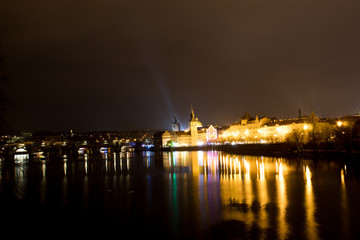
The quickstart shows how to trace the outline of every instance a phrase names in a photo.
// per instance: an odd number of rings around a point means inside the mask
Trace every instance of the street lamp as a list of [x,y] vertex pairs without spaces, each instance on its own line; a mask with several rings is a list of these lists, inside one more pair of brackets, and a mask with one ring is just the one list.
[[337,124],[338,127],[341,127],[343,123],[342,121],[338,121]]

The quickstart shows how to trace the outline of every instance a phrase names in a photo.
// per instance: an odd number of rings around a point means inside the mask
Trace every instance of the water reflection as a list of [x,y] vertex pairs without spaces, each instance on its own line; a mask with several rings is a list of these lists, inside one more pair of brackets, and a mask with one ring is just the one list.
[[276,163],[276,170],[277,176],[276,174],[277,186],[277,195],[279,212],[278,217],[278,228],[279,238],[281,239],[285,239],[288,237],[289,229],[288,224],[286,220],[286,211],[288,203],[286,189],[286,185],[284,175],[284,165],[281,158]]
[[345,179],[346,169],[346,165],[344,165],[344,169],[342,169],[340,170],[341,182],[343,189],[345,188]]
[[16,164],[14,168],[14,175],[15,191],[15,195],[20,199],[22,199],[24,196],[26,190],[27,176],[27,172],[28,166],[25,164]]
[[[250,226],[255,225],[261,229],[259,235],[260,240],[266,238],[266,233],[273,227],[269,223],[274,221],[273,217],[276,216],[276,224],[277,228],[275,234],[280,239],[288,239],[291,232],[291,224],[288,220],[288,198],[286,177],[290,172],[297,171],[297,166],[291,165],[283,159],[270,158],[264,157],[242,156],[219,153],[207,152],[169,152],[164,160],[164,167],[170,171],[171,181],[173,183],[176,172],[183,172],[191,173],[192,177],[199,178],[199,186],[207,185],[210,178],[218,182],[220,189],[219,193],[222,205],[227,207],[222,213],[224,219],[234,219],[239,220]],[[306,228],[305,233],[307,238],[312,239],[318,239],[318,224],[315,217],[316,211],[316,206],[311,179],[312,177],[309,166],[304,166],[304,172],[305,182],[303,190],[305,198],[304,201],[305,222]],[[269,190],[276,193],[275,195],[269,195]],[[272,185],[274,180],[277,185]]]
[[[260,162],[259,171],[259,177],[257,181],[257,185],[258,199],[260,204],[259,215],[259,219],[257,220],[258,224],[261,229],[265,229],[269,228],[268,212],[266,211],[266,207],[269,202],[268,189],[265,176],[265,171],[264,162],[262,161]],[[261,239],[265,239],[266,235],[265,231],[263,231],[261,237]]]
[[349,214],[347,193],[346,189],[345,178],[347,173],[346,164],[345,164],[343,168],[340,170],[341,186],[341,202],[342,214],[341,219],[343,230],[343,239],[348,238],[350,224],[349,221]]
[[41,203],[45,203],[46,199],[47,189],[46,169],[46,160],[41,160],[41,171],[42,177],[40,181],[40,201]]
[[312,183],[312,174],[309,168],[309,166],[304,166],[305,187],[305,200],[306,220],[306,235],[308,239],[318,239],[318,228],[317,230],[318,225],[315,218],[316,207],[314,197]]
[[[251,236],[256,239],[273,238],[277,239],[300,238],[315,239],[323,237],[324,233],[320,229],[339,228],[340,236],[351,236],[352,226],[350,219],[359,219],[354,212],[356,201],[349,199],[349,187],[353,196],[359,192],[355,181],[349,181],[349,172],[352,168],[342,163],[316,162],[316,169],[313,161],[293,160],[256,156],[243,156],[214,151],[184,151],[182,152],[164,152],[160,154],[151,152],[131,153],[109,153],[94,157],[85,153],[79,159],[43,160],[30,164],[14,164],[12,168],[0,166],[1,171],[0,180],[3,186],[7,182],[17,187],[9,187],[17,199],[29,199],[33,202],[60,204],[64,206],[75,206],[87,211],[107,211],[120,217],[125,216],[136,221],[140,218],[148,224],[163,223],[172,234],[181,235],[183,231],[200,231],[211,228],[214,224],[235,220],[241,223],[244,238]],[[331,225],[318,215],[325,212],[338,220],[339,226]],[[339,211],[330,211],[323,206],[330,206],[323,200],[332,201],[331,206]],[[319,190],[328,194],[331,198],[321,196]],[[4,194],[5,187],[1,187],[0,194]]]

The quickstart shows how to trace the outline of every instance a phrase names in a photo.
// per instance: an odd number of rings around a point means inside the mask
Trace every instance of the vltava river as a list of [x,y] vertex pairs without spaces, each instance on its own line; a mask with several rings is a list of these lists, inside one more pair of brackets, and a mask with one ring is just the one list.
[[[148,152],[115,154],[92,157],[83,156],[76,160],[66,159],[55,160],[49,159],[28,163],[12,165],[0,164],[0,205],[2,218],[6,220],[2,228],[2,232],[41,237],[68,236],[91,236],[96,233],[111,236],[126,236],[137,237],[142,236],[166,238],[247,239],[360,239],[360,166],[356,159],[345,159],[336,161],[312,160],[301,160],[267,157],[234,155],[213,151],[149,153]],[[50,230],[50,235],[44,235],[45,230]]]

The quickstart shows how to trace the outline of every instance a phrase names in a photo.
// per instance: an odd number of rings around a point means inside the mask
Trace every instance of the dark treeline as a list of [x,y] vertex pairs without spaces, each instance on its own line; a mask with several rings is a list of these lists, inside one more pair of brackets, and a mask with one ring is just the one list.
[[286,139],[285,143],[287,144],[292,151],[296,151],[300,153],[303,151],[337,151],[356,152],[360,152],[360,120],[357,120],[346,125],[338,124],[340,125],[323,125],[319,124],[315,116],[311,123],[312,127],[311,131],[292,131]]

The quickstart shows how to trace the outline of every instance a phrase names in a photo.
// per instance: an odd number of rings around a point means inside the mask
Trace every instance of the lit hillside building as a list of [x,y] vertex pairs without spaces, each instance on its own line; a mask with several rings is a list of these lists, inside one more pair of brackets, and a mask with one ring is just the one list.
[[303,117],[291,119],[284,119],[278,120],[265,117],[259,119],[256,115],[255,119],[250,116],[247,112],[241,119],[234,124],[230,125],[228,129],[224,130],[223,134],[219,136],[219,140],[223,142],[234,143],[259,143],[284,142],[289,137],[291,133],[295,134],[300,134],[303,139],[308,138],[309,134],[313,132],[313,127],[315,126],[317,132],[326,132],[330,128],[334,126],[335,122],[329,119],[324,119],[318,118],[314,115],[311,117]]
[[165,131],[162,136],[162,141],[163,147],[176,146],[199,146],[208,144],[209,142],[217,139],[217,132],[216,128],[211,125],[207,128],[202,126],[201,122],[196,118],[192,106],[191,108],[190,119],[189,124],[189,128],[184,131]]

